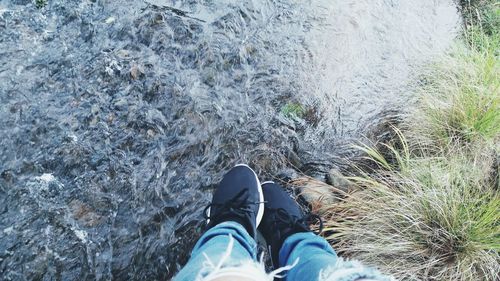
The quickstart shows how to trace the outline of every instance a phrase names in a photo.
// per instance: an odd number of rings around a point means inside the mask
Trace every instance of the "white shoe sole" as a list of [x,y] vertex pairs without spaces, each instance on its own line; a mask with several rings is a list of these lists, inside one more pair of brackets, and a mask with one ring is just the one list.
[[262,185],[262,186],[266,184],[273,184],[276,182],[272,181],[266,181],[260,184]]

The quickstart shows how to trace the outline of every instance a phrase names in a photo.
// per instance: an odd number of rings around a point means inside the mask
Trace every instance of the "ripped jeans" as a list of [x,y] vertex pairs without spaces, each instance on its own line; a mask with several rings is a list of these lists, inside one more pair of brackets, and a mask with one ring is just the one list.
[[240,224],[233,222],[224,222],[210,229],[199,239],[192,252],[191,258],[185,267],[174,277],[173,281],[191,281],[230,280],[223,277],[230,277],[235,280],[272,280],[276,277],[284,276],[284,280],[289,281],[295,280],[308,281],[326,280],[351,281],[366,280],[386,281],[395,279],[382,275],[377,271],[363,266],[358,262],[346,261],[338,257],[326,240],[312,233],[298,233],[291,236],[286,239],[279,253],[280,268],[266,274],[262,260],[257,261],[257,246],[255,241]]

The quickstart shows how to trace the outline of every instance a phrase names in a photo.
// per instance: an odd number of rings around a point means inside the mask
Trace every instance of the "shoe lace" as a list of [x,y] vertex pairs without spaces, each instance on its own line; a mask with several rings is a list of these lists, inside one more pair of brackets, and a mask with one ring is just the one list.
[[[223,203],[212,203],[206,206],[203,212],[203,215],[206,220],[208,219],[212,222],[219,221],[217,220],[222,218],[229,215],[236,216],[240,218],[245,218],[255,210],[251,206],[255,204],[259,204],[262,202],[248,202],[248,189],[243,189],[238,193],[230,199]],[[210,217],[208,214],[208,211],[210,207],[211,211]],[[218,208],[216,214],[214,214],[214,208]]]
[[311,231],[309,225],[315,221],[319,222],[319,229],[312,232],[318,235],[323,231],[323,222],[320,216],[316,214],[310,214],[300,217],[291,216],[286,210],[282,208],[276,209],[271,209],[271,211],[275,211],[277,220],[277,224],[279,225],[279,229],[285,229],[287,228],[292,230],[295,232],[307,232]]

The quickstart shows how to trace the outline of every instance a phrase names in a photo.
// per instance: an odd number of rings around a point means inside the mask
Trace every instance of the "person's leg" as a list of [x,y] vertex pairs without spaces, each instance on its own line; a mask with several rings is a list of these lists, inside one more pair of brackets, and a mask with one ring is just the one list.
[[179,281],[207,280],[211,280],[215,272],[219,275],[236,266],[254,264],[256,259],[256,229],[262,218],[264,210],[262,190],[257,176],[253,170],[247,166],[240,164],[231,169],[224,177],[215,191],[211,203],[206,209],[204,214],[208,224],[208,230],[199,240],[195,246],[188,264],[178,273],[174,280]]
[[238,266],[244,263],[256,260],[256,242],[241,225],[235,222],[228,221],[219,224],[209,230],[199,239],[192,252],[190,260],[174,279],[176,281],[190,281],[197,280],[197,277],[203,277],[217,269],[217,266],[224,267]]
[[287,281],[299,280],[304,281],[365,281],[372,280],[383,281],[391,279],[382,275],[375,270],[364,267],[358,262],[343,261],[335,252],[328,242],[323,238],[313,233],[309,228],[306,217],[300,209],[299,205],[278,185],[272,182],[265,182],[262,187],[266,204],[263,220],[259,229],[268,243],[274,267],[290,267],[284,278]]
[[320,271],[336,263],[338,259],[337,255],[327,241],[321,237],[311,232],[300,232],[292,235],[285,240],[279,254],[279,262],[280,266],[290,265],[296,263],[298,263],[286,274],[286,280],[301,280],[305,281],[312,280],[319,280]]
[[279,258],[281,266],[295,264],[295,266],[289,270],[286,276],[286,281],[299,280],[308,281],[310,280],[319,281],[391,281],[396,279],[389,276],[385,276],[375,269],[367,267],[356,261],[345,261],[337,256],[334,250],[325,239],[311,232],[295,233],[286,239],[279,253]]

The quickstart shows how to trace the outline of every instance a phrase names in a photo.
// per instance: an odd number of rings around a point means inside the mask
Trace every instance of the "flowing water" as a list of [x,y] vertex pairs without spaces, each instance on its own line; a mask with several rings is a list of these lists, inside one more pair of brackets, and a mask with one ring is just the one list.
[[44,7],[41,0],[0,0],[0,280],[168,280],[186,262],[190,248],[202,230],[202,209],[209,202],[212,189],[227,169],[237,162],[248,162],[265,178],[301,171],[319,176],[351,152],[344,147],[377,125],[383,112],[405,109],[411,94],[408,88],[416,69],[444,51],[455,37],[459,19],[453,0],[255,0],[249,1],[215,0],[64,0],[49,0]]

